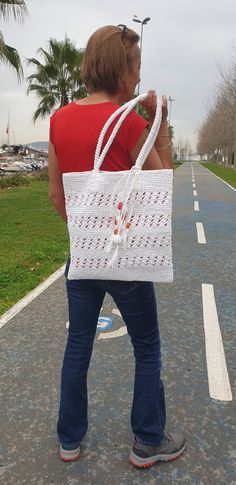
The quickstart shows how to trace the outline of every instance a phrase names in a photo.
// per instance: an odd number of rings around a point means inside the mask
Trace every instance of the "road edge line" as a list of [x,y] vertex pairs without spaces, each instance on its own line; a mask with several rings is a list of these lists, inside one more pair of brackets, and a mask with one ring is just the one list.
[[65,269],[65,265],[64,265],[52,274],[44,281],[35,288],[24,297],[20,300],[12,307],[0,317],[0,329],[10,320],[16,315],[25,307],[44,291],[53,283],[64,273]]
[[236,188],[232,187],[231,185],[226,182],[221,178],[212,172],[208,168],[201,164],[201,166],[205,169],[211,174],[213,175],[221,181],[226,185],[232,189],[232,190],[236,191]]

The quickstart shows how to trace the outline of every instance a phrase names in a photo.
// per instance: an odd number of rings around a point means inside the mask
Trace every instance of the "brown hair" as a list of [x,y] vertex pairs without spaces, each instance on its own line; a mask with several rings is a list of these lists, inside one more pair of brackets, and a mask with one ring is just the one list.
[[87,88],[90,92],[94,92],[98,90],[105,90],[110,94],[116,94],[118,90],[122,88],[122,83],[125,73],[131,69],[133,62],[132,47],[139,42],[139,37],[137,33],[123,25],[121,26],[106,26],[99,29],[93,33],[88,42],[85,50],[83,60],[81,72],[81,77]]

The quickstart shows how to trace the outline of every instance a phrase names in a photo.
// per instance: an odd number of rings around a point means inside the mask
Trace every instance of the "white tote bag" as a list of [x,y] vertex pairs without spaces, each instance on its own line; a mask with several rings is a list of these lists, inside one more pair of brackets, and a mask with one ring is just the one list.
[[[148,137],[138,157],[135,165],[131,170],[114,172],[108,171],[100,171],[101,165],[113,141],[116,134],[124,119],[134,107],[137,102],[145,98],[146,94],[137,97],[124,105],[114,112],[105,124],[100,134],[95,154],[93,171],[67,173],[63,174],[63,182],[70,243],[70,254],[71,260],[67,279],[93,279],[139,281],[168,282],[173,282],[172,251],[172,232],[171,228],[173,169],[153,170],[142,170],[142,166],[154,143],[161,124],[161,104],[158,99],[156,115]],[[121,114],[105,147],[101,150],[104,137],[109,125]]]

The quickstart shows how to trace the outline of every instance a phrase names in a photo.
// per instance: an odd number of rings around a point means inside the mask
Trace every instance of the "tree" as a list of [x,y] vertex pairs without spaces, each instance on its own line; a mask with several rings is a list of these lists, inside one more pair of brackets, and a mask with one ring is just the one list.
[[[26,5],[24,0],[0,0],[0,18],[7,22],[12,15],[15,20],[22,22],[24,18],[27,14],[27,10]],[[8,65],[16,70],[19,81],[23,75],[23,71],[19,54],[15,48],[11,47],[5,43],[3,35],[0,30],[0,61],[4,62]]]
[[223,69],[219,67],[220,79],[216,88],[215,94],[208,107],[206,116],[201,125],[199,130],[198,145],[198,152],[200,155],[207,154],[208,161],[228,165],[234,164],[236,148],[236,63],[234,59],[226,72]]
[[39,117],[44,118],[52,113],[52,111],[66,105],[71,101],[78,99],[86,95],[86,89],[81,81],[80,74],[81,64],[83,56],[83,50],[76,48],[75,44],[66,37],[64,41],[59,41],[55,39],[49,39],[48,52],[42,48],[38,49],[37,53],[43,57],[43,63],[35,58],[28,59],[28,64],[35,67],[36,71],[27,78],[28,86],[27,94],[32,91],[35,92],[40,101],[36,110],[33,116],[34,123]]
[[168,129],[171,142],[172,143],[174,136],[174,128],[173,126],[168,124]]

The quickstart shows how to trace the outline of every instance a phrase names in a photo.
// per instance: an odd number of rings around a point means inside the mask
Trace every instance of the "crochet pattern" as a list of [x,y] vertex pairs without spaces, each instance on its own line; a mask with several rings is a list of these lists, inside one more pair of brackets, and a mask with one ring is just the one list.
[[[100,135],[95,155],[94,169],[90,172],[63,173],[63,182],[70,240],[71,262],[68,275],[68,279],[103,279],[171,282],[173,278],[171,236],[172,193],[173,175],[173,170],[157,170],[143,171],[142,166],[153,144],[159,129],[161,118],[161,107],[158,101],[157,112],[152,128],[146,141],[133,168],[129,171],[115,172],[108,172],[100,171],[101,164],[121,124],[138,100],[143,99],[146,95],[141,95],[117,110],[106,123]],[[106,132],[111,123],[121,113],[122,113],[105,147],[101,153],[102,143]]]

